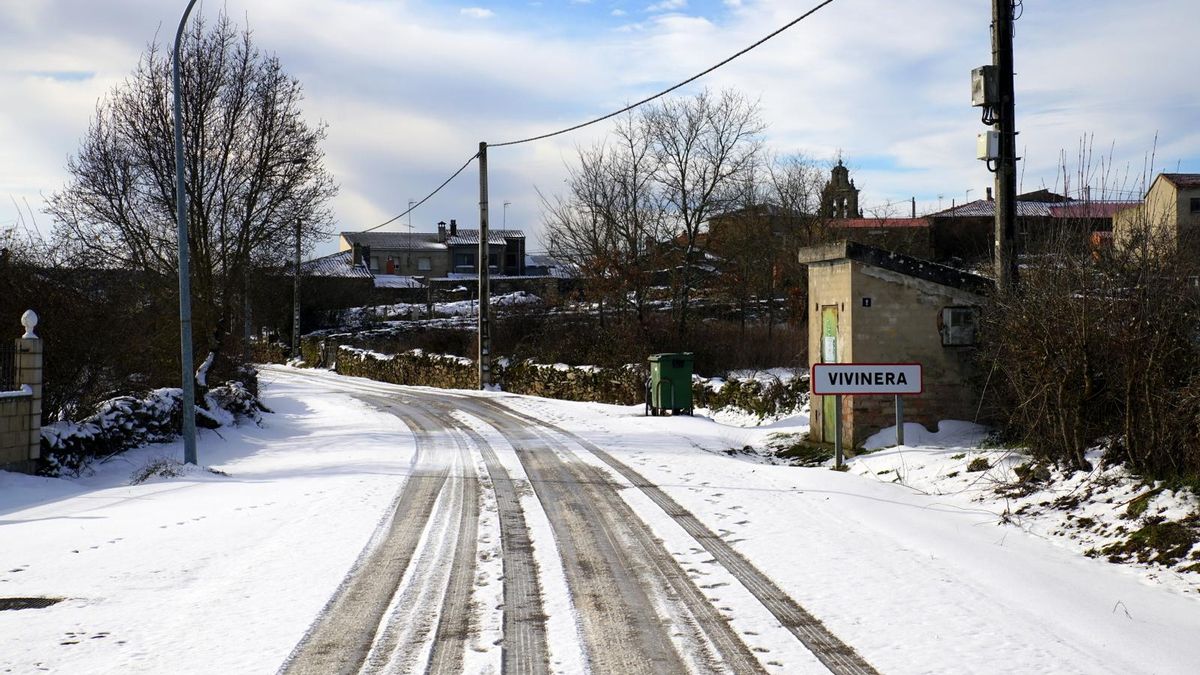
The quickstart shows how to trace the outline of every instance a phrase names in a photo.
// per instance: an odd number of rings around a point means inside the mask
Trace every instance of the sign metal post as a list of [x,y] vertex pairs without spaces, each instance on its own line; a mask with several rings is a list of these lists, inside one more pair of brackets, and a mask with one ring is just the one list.
[[844,460],[842,432],[842,398],[841,394],[836,394],[834,398],[835,418],[834,443],[835,453],[835,470],[842,470]]

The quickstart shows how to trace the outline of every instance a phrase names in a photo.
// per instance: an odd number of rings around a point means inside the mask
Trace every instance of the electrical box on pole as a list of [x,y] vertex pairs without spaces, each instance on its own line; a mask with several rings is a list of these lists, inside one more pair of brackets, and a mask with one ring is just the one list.
[[992,65],[985,65],[972,70],[971,74],[972,90],[972,107],[995,106],[999,101],[999,88],[996,67]]
[[977,158],[980,160],[994,160],[999,159],[1000,153],[1000,134],[998,131],[990,130],[978,134],[977,139]]

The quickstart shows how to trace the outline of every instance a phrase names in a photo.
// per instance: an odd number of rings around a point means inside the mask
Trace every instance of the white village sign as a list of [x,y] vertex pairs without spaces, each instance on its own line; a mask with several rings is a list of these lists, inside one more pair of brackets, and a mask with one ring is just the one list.
[[816,395],[895,395],[920,394],[923,390],[922,367],[917,363],[892,364],[854,363],[820,363],[812,365],[812,393]]
[[842,465],[842,412],[841,395],[894,395],[895,401],[897,445],[904,445],[903,395],[921,394],[923,390],[922,366],[918,363],[816,363],[810,369],[812,395],[833,395],[835,399],[834,407],[835,419],[834,425],[835,467],[840,469]]

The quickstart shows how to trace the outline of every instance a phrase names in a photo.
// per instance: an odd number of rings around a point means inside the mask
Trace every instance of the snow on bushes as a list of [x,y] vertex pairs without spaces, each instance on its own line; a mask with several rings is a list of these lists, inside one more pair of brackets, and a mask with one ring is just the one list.
[[[178,388],[163,388],[153,390],[143,397],[119,396],[100,403],[93,414],[80,421],[60,421],[44,426],[41,431],[42,474],[56,476],[64,473],[77,475],[96,459],[116,454],[128,449],[149,443],[171,441],[180,434],[182,425],[182,390]],[[211,428],[236,424],[245,419],[258,420],[259,412],[266,410],[242,382],[228,382],[207,392],[204,400],[207,407],[197,407],[197,425]]]

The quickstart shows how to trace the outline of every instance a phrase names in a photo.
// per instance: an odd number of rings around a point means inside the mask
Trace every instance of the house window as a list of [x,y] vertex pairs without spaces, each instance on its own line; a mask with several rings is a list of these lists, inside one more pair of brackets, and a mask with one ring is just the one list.
[[941,312],[939,329],[941,333],[943,346],[967,346],[974,345],[977,322],[977,310],[973,307],[944,307]]
[[475,258],[474,254],[468,253],[456,253],[454,257],[455,272],[469,272],[474,271],[475,265]]
[[379,272],[379,258],[376,256],[372,256],[370,259],[370,270],[373,272]]
[[1191,197],[1190,200],[1190,214],[1200,214],[1200,197]]
[[417,263],[417,267],[418,271],[431,271],[431,259],[427,257],[419,257]]

